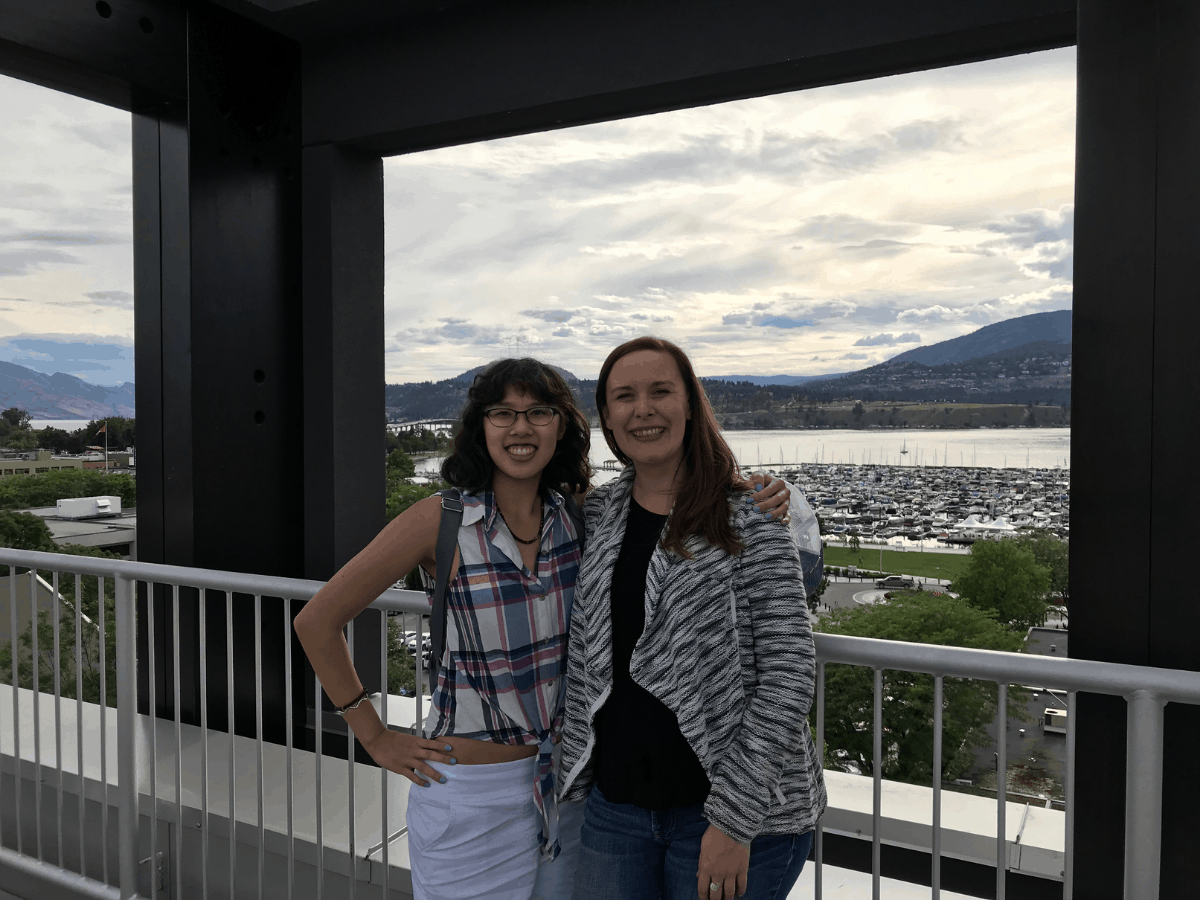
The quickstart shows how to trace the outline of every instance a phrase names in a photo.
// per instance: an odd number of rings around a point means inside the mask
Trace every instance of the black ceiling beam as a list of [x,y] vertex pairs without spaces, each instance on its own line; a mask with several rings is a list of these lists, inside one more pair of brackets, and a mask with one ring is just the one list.
[[34,2],[9,2],[0,4],[0,73],[122,109],[186,102],[186,15],[183,3],[170,0],[108,0],[94,3],[87,0],[38,0]]
[[919,3],[865,2],[848,5],[773,0],[749,4],[724,1],[688,5],[660,0],[635,4],[567,3],[515,3],[449,11],[439,19],[422,18],[407,26],[304,45],[304,144],[351,144],[385,155],[931,68],[1069,45],[1076,39],[1075,0],[927,0]]

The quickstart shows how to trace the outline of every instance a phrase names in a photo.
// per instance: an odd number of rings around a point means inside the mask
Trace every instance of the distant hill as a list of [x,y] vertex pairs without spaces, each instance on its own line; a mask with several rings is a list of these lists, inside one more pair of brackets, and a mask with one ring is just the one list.
[[[465,385],[469,388],[475,377],[486,368],[487,364],[484,364],[447,380],[452,382]],[[579,381],[575,375],[567,370],[557,366],[551,365],[551,368],[560,374],[568,383]]]
[[124,383],[115,387],[91,384],[75,376],[62,373],[47,375],[13,363],[0,361],[0,408],[22,408],[34,419],[96,419],[108,416],[135,417],[135,392],[133,383]]
[[[486,366],[480,366],[446,379],[435,382],[385,384],[385,411],[389,420],[408,421],[442,418],[457,418],[466,402],[468,390],[475,377]],[[577,396],[581,400],[580,382],[573,373],[559,367],[552,367],[562,375]],[[593,388],[588,394],[589,401],[594,392],[594,381]]]
[[1034,341],[986,355],[965,360],[934,365],[896,358],[875,366],[834,379],[813,383],[806,391],[814,401],[827,402],[842,398],[879,402],[959,402],[1070,405],[1072,344],[1053,341]]
[[[968,335],[902,353],[878,365],[853,372],[813,376],[793,375],[743,375],[703,376],[706,392],[715,411],[732,427],[772,427],[771,422],[779,422],[783,407],[798,409],[809,403],[854,398],[866,401],[903,402],[935,401],[1016,404],[1038,403],[1067,405],[1070,401],[1071,359],[1071,310],[1028,315],[985,326]],[[389,419],[457,418],[465,402],[467,390],[481,366],[444,381],[386,385],[386,406]],[[595,420],[595,379],[577,379],[571,372],[559,369],[575,394],[580,408]],[[758,414],[773,409],[773,417]]]
[[967,335],[907,351],[889,359],[886,363],[915,362],[930,366],[964,362],[1030,344],[1044,342],[1069,345],[1071,341],[1072,311],[1068,309],[1022,316],[985,326]]
[[834,374],[811,375],[724,375],[704,376],[706,380],[721,381],[732,383],[747,382],[758,386],[775,385],[798,386],[814,381],[841,377],[844,373],[832,373]]

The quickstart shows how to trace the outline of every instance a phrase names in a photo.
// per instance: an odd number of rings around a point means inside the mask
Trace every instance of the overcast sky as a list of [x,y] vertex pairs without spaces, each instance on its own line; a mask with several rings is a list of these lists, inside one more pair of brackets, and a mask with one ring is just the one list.
[[1069,49],[446,149],[385,160],[387,373],[389,382],[443,378],[518,349],[593,377],[608,350],[623,340],[648,332],[676,340],[690,352],[701,374],[811,374],[848,371],[1015,316],[1070,307],[1073,224],[1075,53]]
[[99,385],[133,381],[133,300],[131,135],[129,113],[0,76],[0,358],[48,373],[63,371]]
[[[1071,306],[1075,50],[1062,50],[385,159],[387,381],[441,379],[514,351],[537,355],[585,377],[595,375],[608,349],[631,337],[649,332],[680,342],[703,374],[812,374],[847,371],[1014,316]],[[0,359],[105,385],[133,380],[132,243],[129,114],[0,76]]]

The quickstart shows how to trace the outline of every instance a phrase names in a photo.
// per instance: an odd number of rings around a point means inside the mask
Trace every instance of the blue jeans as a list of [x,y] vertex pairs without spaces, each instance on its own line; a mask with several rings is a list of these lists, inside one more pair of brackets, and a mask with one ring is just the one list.
[[[652,812],[633,805],[609,803],[594,785],[585,807],[580,853],[572,900],[694,900],[698,899],[697,872],[702,838],[709,825],[700,806]],[[796,835],[763,835],[752,841],[745,900],[784,900],[799,876],[812,844],[812,832]]]

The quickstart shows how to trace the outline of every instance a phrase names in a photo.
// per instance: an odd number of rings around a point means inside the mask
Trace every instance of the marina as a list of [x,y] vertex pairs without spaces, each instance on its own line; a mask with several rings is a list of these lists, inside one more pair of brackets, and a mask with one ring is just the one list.
[[[994,539],[1032,528],[1044,529],[1066,540],[1069,536],[1070,430],[1061,428],[973,430],[963,432],[835,430],[727,431],[723,433],[744,471],[765,470],[800,486],[824,524],[827,539],[856,536],[863,542],[884,542],[897,547],[966,546],[979,539]],[[599,429],[591,430],[594,485],[616,478],[622,467],[612,455]],[[430,457],[417,465],[420,474],[434,474],[442,457]]]
[[1012,469],[805,464],[793,467],[780,467],[777,474],[799,486],[821,518],[829,535],[857,536],[864,541],[928,542],[963,545],[982,539],[998,539],[1031,528],[1044,529],[1066,540],[1069,536],[1070,469]]

